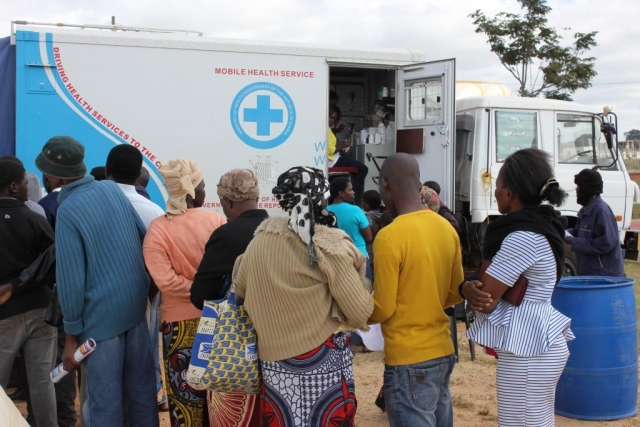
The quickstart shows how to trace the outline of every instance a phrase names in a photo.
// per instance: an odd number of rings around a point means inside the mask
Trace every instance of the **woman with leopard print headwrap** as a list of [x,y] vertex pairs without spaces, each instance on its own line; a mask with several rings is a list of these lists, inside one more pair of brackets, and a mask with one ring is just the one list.
[[258,349],[263,379],[261,406],[262,426],[310,426],[336,424],[353,427],[356,408],[356,402],[349,329],[366,328],[366,322],[373,309],[369,283],[365,278],[366,260],[344,232],[336,228],[336,218],[324,208],[324,196],[330,186],[321,170],[297,166],[280,175],[273,193],[289,217],[267,219],[259,227],[254,238],[244,254],[236,263],[236,295],[242,299],[258,334]]

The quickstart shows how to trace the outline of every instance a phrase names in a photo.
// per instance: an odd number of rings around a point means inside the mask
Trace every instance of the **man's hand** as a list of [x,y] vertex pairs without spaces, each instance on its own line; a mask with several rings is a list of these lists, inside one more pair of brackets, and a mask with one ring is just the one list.
[[63,366],[66,371],[71,372],[79,368],[80,368],[81,364],[75,360],[74,355],[76,351],[77,347],[77,342],[76,337],[71,335],[67,335],[64,349],[63,354]]
[[566,244],[571,245],[574,237],[572,236],[565,236],[564,241]]
[[0,305],[4,304],[5,303],[10,299],[12,295],[13,287],[10,283],[8,283],[1,286],[0,287]]
[[483,286],[483,283],[476,280],[471,281],[466,281],[463,286],[462,291],[464,296],[467,301],[469,307],[477,311],[483,311],[483,307],[489,307],[493,300],[490,294],[479,289]]
[[2,305],[8,301],[10,299],[12,295],[12,291],[7,291],[9,292],[6,292],[1,295],[0,296],[0,305]]

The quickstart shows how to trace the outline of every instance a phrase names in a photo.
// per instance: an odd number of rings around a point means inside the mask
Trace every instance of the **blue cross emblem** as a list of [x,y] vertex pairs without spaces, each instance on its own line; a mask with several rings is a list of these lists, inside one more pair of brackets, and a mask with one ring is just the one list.
[[272,98],[268,95],[257,95],[257,108],[244,108],[244,122],[255,122],[257,125],[257,136],[270,136],[270,131],[271,123],[283,123],[283,109],[271,109],[270,103]]
[[[297,117],[294,103],[288,93],[281,87],[269,82],[255,82],[241,89],[233,100],[230,111],[230,119],[232,127],[237,137],[243,142],[253,148],[264,150],[274,148],[284,143],[291,135],[295,127]],[[276,135],[272,135],[272,124],[284,124],[284,127],[276,125],[276,129],[283,129]],[[284,104],[284,109],[272,107],[272,100],[281,101],[280,105]],[[252,93],[255,98],[255,104],[251,98]],[[246,125],[255,123],[255,127],[251,125]]]

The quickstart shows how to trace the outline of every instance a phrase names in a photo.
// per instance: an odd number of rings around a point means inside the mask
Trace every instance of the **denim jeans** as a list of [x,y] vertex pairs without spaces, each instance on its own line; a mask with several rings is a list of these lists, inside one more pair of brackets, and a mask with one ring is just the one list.
[[33,411],[36,423],[40,426],[57,426],[56,400],[54,385],[50,378],[50,372],[53,370],[56,356],[56,343],[57,329],[44,323],[46,308],[29,311],[0,320],[0,386],[6,389],[16,354],[21,350],[23,351]]
[[[84,371],[86,378],[86,390],[88,411],[83,411],[85,427],[106,427],[127,425],[131,427],[158,427],[159,421],[156,399],[156,379],[148,327],[145,319],[137,325],[124,333],[112,338],[97,342],[96,350],[83,361]],[[127,424],[125,424],[125,407]]]
[[373,286],[373,272],[371,260],[370,258],[366,258],[366,272],[365,277],[371,281]]
[[384,378],[384,395],[387,414],[391,427],[453,427],[453,412],[451,395],[449,389],[449,380],[455,364],[455,355],[447,356],[412,365],[392,366],[385,365]]
[[158,394],[162,388],[161,378],[162,380],[162,373],[160,368],[159,353],[159,337],[160,325],[159,306],[160,294],[159,292],[149,306],[149,316],[148,320],[152,351],[157,381],[156,380],[157,390],[156,390]]

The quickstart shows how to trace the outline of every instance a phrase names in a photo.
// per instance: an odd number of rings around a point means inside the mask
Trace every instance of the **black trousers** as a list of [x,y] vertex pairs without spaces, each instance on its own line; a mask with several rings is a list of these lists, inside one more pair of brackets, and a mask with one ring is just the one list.
[[[58,425],[60,427],[76,427],[77,416],[75,407],[76,391],[76,371],[72,371],[55,385]],[[63,326],[58,329],[58,348],[56,364],[62,363],[62,359],[66,337]]]

